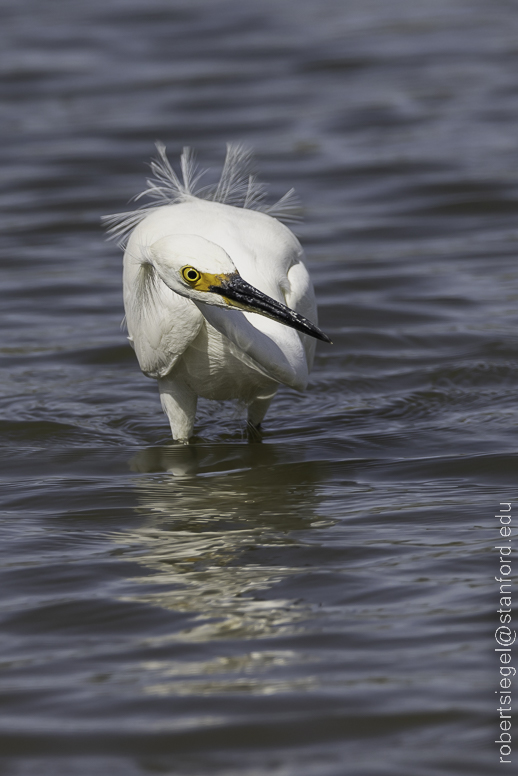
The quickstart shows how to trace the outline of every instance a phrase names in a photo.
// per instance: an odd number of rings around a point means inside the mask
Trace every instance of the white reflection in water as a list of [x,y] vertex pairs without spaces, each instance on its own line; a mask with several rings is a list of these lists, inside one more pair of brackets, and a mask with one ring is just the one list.
[[[125,560],[130,555],[144,567],[147,575],[133,579],[137,591],[126,598],[192,615],[186,628],[147,643],[189,643],[209,646],[207,660],[142,662],[141,668],[147,675],[144,692],[154,694],[196,694],[232,692],[267,694],[313,688],[315,679],[306,675],[291,676],[287,667],[307,661],[307,657],[288,649],[272,650],[271,637],[281,639],[304,629],[304,621],[316,616],[311,605],[275,593],[277,585],[307,570],[297,562],[297,549],[308,546],[298,533],[322,524],[315,487],[318,466],[313,462],[281,463],[275,447],[267,445],[202,446],[156,448],[140,453],[132,462],[133,471],[161,473],[143,475],[135,481],[142,521],[138,527],[117,536],[116,541],[126,547]],[[260,650],[261,640],[268,638],[268,649]]]
[[[295,690],[300,691],[314,688],[317,683],[315,677],[310,676],[283,678],[275,677],[275,669],[284,669],[303,662],[301,657],[291,650],[280,651],[251,652],[234,656],[219,656],[212,660],[191,662],[175,661],[162,661],[158,663],[143,663],[142,668],[160,677],[160,682],[146,686],[145,693],[151,695],[160,695],[217,694],[223,692],[269,695]],[[256,673],[274,673],[273,677],[257,676]]]

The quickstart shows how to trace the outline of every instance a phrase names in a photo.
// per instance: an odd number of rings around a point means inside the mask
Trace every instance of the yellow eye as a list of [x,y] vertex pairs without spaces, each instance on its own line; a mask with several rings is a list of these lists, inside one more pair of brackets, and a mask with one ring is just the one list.
[[189,266],[185,266],[187,267],[182,268],[181,273],[183,277],[187,282],[191,284],[195,284],[199,280],[201,276],[199,272],[194,268]]

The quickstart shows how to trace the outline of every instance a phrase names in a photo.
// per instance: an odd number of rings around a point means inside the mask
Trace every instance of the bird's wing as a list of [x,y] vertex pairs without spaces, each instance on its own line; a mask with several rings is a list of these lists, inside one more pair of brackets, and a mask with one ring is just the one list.
[[[305,265],[299,261],[291,266],[287,273],[288,284],[284,290],[284,296],[288,307],[299,313],[316,325],[318,324],[318,319],[316,301],[312,283]],[[299,334],[302,340],[308,365],[309,372],[312,368],[316,344],[315,339],[305,334]]]
[[124,300],[129,340],[135,350],[141,370],[148,376],[155,378],[163,377],[170,372],[179,357],[196,337],[203,323],[203,316],[191,301],[180,296],[168,288],[160,279],[151,266],[132,261],[131,257],[125,262],[124,273]]

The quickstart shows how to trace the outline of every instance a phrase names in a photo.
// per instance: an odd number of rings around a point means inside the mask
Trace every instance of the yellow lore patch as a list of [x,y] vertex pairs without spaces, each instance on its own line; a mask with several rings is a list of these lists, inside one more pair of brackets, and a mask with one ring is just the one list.
[[[187,265],[181,269],[182,278],[194,289],[201,292],[210,292],[211,287],[222,287],[226,282],[230,282],[237,273],[229,274],[224,274],[200,273],[196,268]],[[235,303],[223,296],[223,299],[230,305],[238,307],[239,303]]]

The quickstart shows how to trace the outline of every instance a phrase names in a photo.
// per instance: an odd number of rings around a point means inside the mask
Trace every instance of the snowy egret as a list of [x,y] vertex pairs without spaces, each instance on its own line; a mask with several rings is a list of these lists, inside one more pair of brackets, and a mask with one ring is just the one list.
[[316,326],[317,316],[313,286],[303,262],[302,247],[290,229],[277,219],[288,218],[293,207],[292,190],[273,206],[265,205],[263,188],[249,172],[250,152],[238,145],[228,145],[226,158],[218,185],[199,187],[200,176],[189,148],[181,156],[182,179],[178,177],[167,159],[164,146],[157,144],[159,156],[151,165],[153,176],[143,194],[155,201],[135,211],[105,217],[110,232],[125,249],[123,283],[128,339],[134,348],[143,373],[158,380],[162,405],[170,423],[173,439],[186,443],[192,434],[198,396],[217,400],[236,399],[248,405],[248,422],[257,428],[281,383],[302,391],[306,386],[314,355],[315,339],[331,342]]

